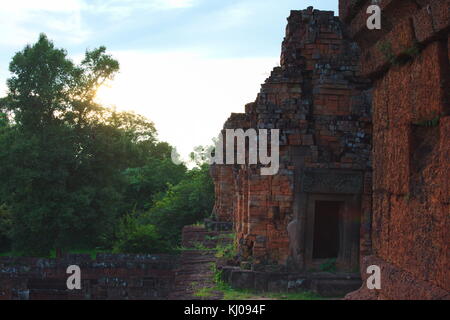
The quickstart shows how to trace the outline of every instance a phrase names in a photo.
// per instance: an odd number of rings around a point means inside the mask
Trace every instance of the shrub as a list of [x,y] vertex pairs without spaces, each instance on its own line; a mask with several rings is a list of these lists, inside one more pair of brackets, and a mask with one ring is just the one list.
[[153,254],[162,253],[170,251],[168,244],[160,237],[155,226],[150,224],[140,224],[137,217],[133,215],[127,215],[121,220],[117,236],[117,240],[114,247],[114,252],[119,253],[142,254]]
[[10,250],[11,248],[11,235],[12,221],[11,214],[7,207],[4,205],[0,205],[0,252],[5,252]]
[[189,171],[181,182],[174,186],[171,186],[168,190],[145,215],[145,223],[156,225],[160,234],[164,236],[164,239],[171,243],[172,247],[176,247],[180,245],[181,235],[182,228],[187,225],[191,225],[200,221],[210,216],[214,203],[214,185],[209,173],[209,166],[204,165],[199,168],[195,168]]

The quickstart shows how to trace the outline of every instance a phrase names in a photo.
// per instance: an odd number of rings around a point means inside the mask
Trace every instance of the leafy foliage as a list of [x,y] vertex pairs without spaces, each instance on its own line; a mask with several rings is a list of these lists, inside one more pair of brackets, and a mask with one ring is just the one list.
[[235,258],[237,255],[238,254],[236,244],[234,243],[230,243],[225,245],[223,244],[218,244],[215,249],[216,249],[216,253],[215,256],[220,259],[220,258],[231,259]]
[[174,246],[178,246],[180,239],[180,231],[183,226],[193,224],[209,216],[212,210],[214,199],[214,189],[212,181],[209,175],[209,168],[206,164],[199,167],[195,168],[186,174],[186,178],[182,180],[179,184],[170,187],[163,197],[157,201],[147,214],[146,221],[156,225],[162,232],[162,236]]
[[0,251],[9,251],[11,247],[11,237],[10,232],[12,225],[11,213],[5,205],[0,205]]
[[174,165],[170,159],[160,159],[154,158],[148,160],[144,166],[135,168],[127,168],[124,173],[126,184],[125,196],[124,203],[126,203],[124,210],[129,211],[136,210],[140,211],[150,209],[154,204],[154,199],[166,191],[172,186],[177,184],[184,178],[186,171],[185,166],[180,166]]
[[118,238],[113,251],[121,253],[144,254],[150,254],[161,253],[170,251],[168,243],[162,240],[155,226],[148,224],[147,225],[139,223],[137,217],[130,214],[123,217],[120,222],[118,234]]
[[[114,248],[133,252],[168,251],[165,241],[178,239],[182,226],[209,214],[212,204],[212,184],[205,168],[187,172],[185,165],[175,165],[170,160],[172,148],[169,144],[158,141],[154,124],[142,116],[129,112],[121,112],[101,106],[95,100],[96,92],[101,85],[113,79],[119,68],[119,63],[106,53],[105,46],[86,52],[81,64],[76,65],[68,58],[65,50],[56,48],[43,33],[35,44],[28,45],[14,56],[10,65],[11,77],[7,80],[8,95],[0,100],[0,203],[5,203],[8,211],[1,211],[0,242],[12,244],[15,251],[30,255],[47,256],[56,248]],[[146,220],[128,217],[130,212],[145,213]]]

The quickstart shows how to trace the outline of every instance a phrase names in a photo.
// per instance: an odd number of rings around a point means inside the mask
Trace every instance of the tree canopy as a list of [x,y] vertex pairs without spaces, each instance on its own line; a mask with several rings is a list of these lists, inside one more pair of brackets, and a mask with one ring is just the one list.
[[[206,170],[188,171],[185,165],[174,165],[170,159],[172,146],[158,140],[154,124],[144,117],[130,112],[119,112],[96,103],[96,91],[106,82],[113,80],[119,69],[119,63],[101,47],[87,52],[79,65],[69,59],[65,50],[57,48],[43,33],[35,44],[27,46],[13,57],[9,69],[12,75],[7,81],[8,93],[0,102],[0,240],[4,247],[12,245],[13,250],[34,255],[46,255],[55,248],[87,247],[113,248],[115,241],[121,241],[122,248],[126,248],[124,225],[137,231],[138,243],[149,241],[140,248],[144,251],[151,251],[151,242],[162,251],[161,239],[174,239],[173,234],[180,231],[182,224],[207,215],[211,208],[211,199],[202,199],[211,196],[211,183]],[[130,247],[135,251],[139,251],[139,246],[135,243]],[[130,213],[138,222],[130,222]],[[165,202],[173,202],[169,207]]]

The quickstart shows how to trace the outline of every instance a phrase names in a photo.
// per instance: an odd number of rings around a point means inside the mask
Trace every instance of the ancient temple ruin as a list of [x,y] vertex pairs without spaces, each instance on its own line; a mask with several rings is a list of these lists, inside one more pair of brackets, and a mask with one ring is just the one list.
[[[280,169],[275,176],[261,176],[261,165],[212,165],[211,170],[216,190],[215,219],[208,227],[224,229],[232,222],[239,251],[239,260],[228,268],[218,263],[216,254],[186,250],[180,257],[167,255],[120,255],[100,254],[93,260],[87,255],[70,255],[57,259],[0,257],[0,299],[186,299],[186,291],[192,294],[194,278],[210,277],[213,282],[211,263],[217,263],[225,280],[240,288],[280,292],[310,290],[333,297],[359,289],[347,295],[346,299],[450,299],[449,259],[450,229],[450,119],[449,114],[450,0],[339,0],[339,19],[330,11],[307,10],[291,11],[282,48],[280,64],[262,86],[256,100],[245,107],[245,113],[231,115],[223,129],[280,129]],[[199,226],[186,226],[183,232],[183,247],[193,249],[228,244],[229,238]],[[83,290],[70,292],[66,288],[66,267],[73,264],[83,267]],[[382,29],[369,31],[366,25],[368,5],[378,4],[382,11]],[[366,284],[368,266],[379,266],[381,271],[381,290],[369,289]]]
[[[359,269],[363,280],[368,279],[367,266],[380,266],[382,286],[380,290],[370,290],[364,282],[361,289],[348,295],[348,299],[446,299],[450,298],[449,256],[450,180],[449,61],[450,0],[339,0],[340,20],[331,13],[311,9],[291,12],[282,48],[281,63],[263,85],[255,102],[247,105],[244,114],[232,114],[223,128],[277,128],[281,130],[281,169],[277,175],[268,177],[259,175],[259,166],[239,165],[215,165],[212,169],[216,187],[215,213],[218,220],[232,222],[237,235],[241,260],[248,269],[260,271],[266,267],[281,266],[288,272],[311,273],[324,261],[336,260],[336,271],[350,271]],[[381,31],[367,29],[368,6],[378,4],[383,18]],[[294,277],[282,275],[275,280],[283,279],[285,288],[305,278],[300,275]],[[259,287],[261,273],[255,273],[250,281]]]
[[240,260],[249,262],[255,267],[279,265],[293,271],[319,270],[321,265],[331,260],[335,261],[337,271],[358,271],[360,251],[370,246],[369,231],[371,208],[371,101],[370,82],[356,76],[359,48],[348,40],[342,24],[332,11],[317,11],[311,7],[306,10],[291,12],[283,41],[280,66],[273,69],[271,75],[262,86],[255,102],[248,104],[243,114],[232,114],[225,124],[224,129],[280,129],[280,170],[275,176],[261,176],[259,165],[216,165],[211,169],[216,188],[215,214],[218,220],[233,222],[239,244]]

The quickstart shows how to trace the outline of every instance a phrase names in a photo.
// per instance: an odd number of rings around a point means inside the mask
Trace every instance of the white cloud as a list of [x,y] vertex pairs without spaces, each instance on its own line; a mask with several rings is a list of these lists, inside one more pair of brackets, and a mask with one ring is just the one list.
[[194,0],[157,0],[159,1],[155,1],[156,8],[157,7],[164,9],[170,9],[183,8],[190,7],[194,5]]
[[187,8],[196,5],[199,0],[101,0],[85,1],[83,8],[88,11],[95,14],[107,14],[110,18],[121,19],[130,16],[133,12],[145,10],[153,11],[169,10]]
[[268,74],[277,63],[278,58],[212,59],[206,58],[191,52],[149,53],[127,51],[113,52],[113,56],[121,62],[121,72],[111,86],[99,91],[99,100],[108,104],[115,104],[120,110],[133,110],[149,118],[155,123],[158,130],[160,139],[176,146],[184,158],[192,151],[195,146],[211,144],[211,140],[218,135],[225,121],[229,117],[231,112],[244,112],[245,104],[254,101],[262,83],[267,78]]
[[8,11],[6,12],[17,11],[37,11],[60,12],[72,12],[81,9],[82,1],[78,0],[63,0],[65,1],[57,0],[38,0],[40,1],[32,0],[21,0],[19,1],[3,1],[2,6],[2,11]]
[[[217,136],[231,112],[243,112],[246,103],[253,101],[268,73],[278,63],[277,58],[257,58],[215,59],[202,56],[195,51],[160,52],[120,51],[111,53],[121,62],[121,72],[110,88],[99,93],[100,99],[109,104],[115,104],[119,109],[133,110],[146,116],[155,122],[161,139],[177,146],[182,155],[186,156],[195,146],[210,144],[213,137]],[[17,46],[36,41],[38,32],[47,32],[49,37],[64,46],[68,43],[80,43],[94,35],[83,20],[83,14],[103,16],[120,19],[131,15],[138,10],[158,11],[163,10],[176,10],[196,5],[202,0],[54,0],[3,2],[0,14],[0,45]],[[215,22],[203,24],[213,28],[223,28],[239,25],[255,13],[248,6],[236,4],[207,18]],[[0,95],[4,89],[0,86]],[[0,79],[7,77],[0,74]]]
[[252,9],[247,3],[243,2],[244,3],[237,3],[225,8],[224,10],[217,12],[215,17],[213,17],[216,27],[226,29],[232,27],[238,26],[242,24],[247,22],[251,15],[256,13]]
[[42,0],[38,1],[32,0],[24,0],[20,1],[9,1],[2,4],[2,8],[0,12],[0,29],[2,33],[0,40],[0,44],[8,46],[14,46],[35,41],[39,32],[46,32],[50,34],[53,39],[58,40],[62,39],[69,43],[79,43],[86,39],[89,35],[89,30],[82,23],[82,18],[81,14],[83,6],[83,0],[69,0],[65,1],[55,0]]
[[11,46],[16,46],[35,41],[38,33],[45,32],[54,40],[72,44],[76,44],[81,43],[89,38],[94,32],[90,30],[89,26],[83,22],[83,14],[88,12],[94,15],[104,16],[115,19],[122,19],[129,16],[134,12],[141,10],[148,10],[152,11],[180,9],[190,7],[196,4],[197,0],[63,0],[21,0],[17,1],[2,1],[0,13],[0,45]]
[[219,9],[213,10],[201,16],[194,22],[190,25],[188,27],[192,33],[201,32],[205,32],[205,26],[208,26],[207,31],[210,32],[218,32],[229,29],[229,28],[240,27],[258,18],[258,11],[261,7],[261,5],[257,3],[253,7],[246,1],[236,3],[226,4]]

